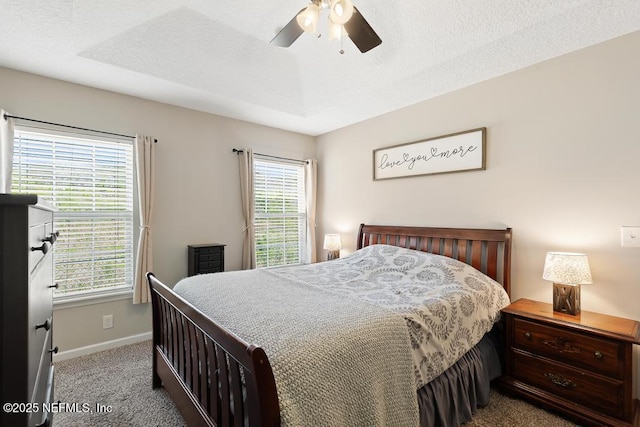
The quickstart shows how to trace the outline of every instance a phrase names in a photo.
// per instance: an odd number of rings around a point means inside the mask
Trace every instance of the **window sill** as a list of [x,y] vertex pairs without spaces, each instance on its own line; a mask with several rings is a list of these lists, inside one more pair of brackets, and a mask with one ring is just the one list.
[[125,290],[120,290],[94,294],[88,295],[79,295],[63,297],[58,297],[53,299],[53,305],[54,311],[68,309],[85,306],[105,303],[133,298],[133,289],[123,289]]

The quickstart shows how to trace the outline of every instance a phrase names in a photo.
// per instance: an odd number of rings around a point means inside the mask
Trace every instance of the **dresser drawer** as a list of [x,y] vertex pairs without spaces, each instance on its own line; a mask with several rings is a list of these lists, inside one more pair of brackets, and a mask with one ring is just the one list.
[[39,414],[34,419],[36,426],[51,426],[53,421],[53,412],[48,412],[46,409],[50,408],[50,405],[54,402],[53,398],[54,390],[54,365],[50,365],[48,372],[48,377],[46,385],[46,391],[43,398],[44,399],[39,402],[43,402],[48,404],[46,408],[41,404],[41,410]]
[[29,287],[28,343],[29,347],[28,383],[30,388],[36,385],[36,379],[44,350],[46,357],[51,361],[51,355],[47,352],[51,347],[52,313],[52,289],[48,287],[52,285],[52,274],[53,258],[48,255],[43,261],[35,276],[33,276]]
[[518,318],[513,318],[513,347],[529,351],[536,354],[548,357],[575,367],[592,371],[622,379],[624,372],[623,358],[624,347],[622,343],[566,330],[559,327],[550,326]]
[[51,399],[51,394],[53,390],[53,374],[52,355],[49,350],[51,349],[51,339],[52,335],[49,330],[46,335],[45,345],[38,362],[35,385],[31,398],[31,402],[38,403],[39,412],[35,412],[30,415],[30,421],[29,425],[37,425],[43,421],[46,413],[43,409],[43,403],[49,403]]
[[[47,224],[44,223],[29,226],[29,260],[28,267],[30,273],[34,272],[40,261],[44,258],[51,248],[50,244],[42,241],[47,237]],[[42,248],[45,250],[34,250],[31,248]]]
[[557,363],[551,360],[534,356],[517,350],[511,350],[513,359],[513,377],[539,388],[550,391],[555,395],[566,399],[575,404],[582,405],[622,419],[625,415],[624,396],[624,383],[619,381],[592,374],[588,372]]
[[50,237],[53,232],[53,212],[35,207],[28,209],[29,235],[29,249],[34,248],[44,248],[44,250],[29,250],[29,271],[33,272],[37,265],[52,248],[52,243],[42,241]]

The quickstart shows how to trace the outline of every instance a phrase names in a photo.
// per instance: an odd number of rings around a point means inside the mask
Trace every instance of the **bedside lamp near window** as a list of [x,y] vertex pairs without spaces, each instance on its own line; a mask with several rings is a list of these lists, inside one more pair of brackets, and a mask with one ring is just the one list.
[[340,258],[340,249],[342,249],[341,239],[339,234],[326,234],[324,238],[324,243],[323,247],[327,252],[327,260],[332,260]]
[[553,309],[554,311],[576,315],[580,313],[580,285],[593,283],[587,256],[585,254],[560,252],[548,252],[546,255],[543,273],[543,280],[553,281]]

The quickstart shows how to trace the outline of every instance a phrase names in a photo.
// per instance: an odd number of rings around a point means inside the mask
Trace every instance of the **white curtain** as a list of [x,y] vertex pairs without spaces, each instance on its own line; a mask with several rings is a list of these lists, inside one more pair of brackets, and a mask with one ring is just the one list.
[[314,263],[317,261],[316,246],[316,204],[317,182],[317,160],[313,159],[306,160],[305,171],[305,191],[307,222],[306,238],[307,250],[307,263]]
[[146,277],[146,272],[151,272],[153,268],[152,261],[151,221],[153,208],[154,192],[155,158],[154,149],[155,145],[153,137],[136,135],[134,144],[137,178],[139,210],[140,214],[140,228],[136,261],[135,270],[133,300],[134,304],[146,303],[150,301],[150,292]]
[[9,193],[11,186],[11,180],[13,156],[14,136],[14,118],[5,118],[5,114],[7,114],[4,110],[0,109],[0,193]]
[[243,243],[242,262],[242,268],[246,270],[256,268],[255,242],[254,219],[253,173],[253,166],[254,158],[252,149],[246,149],[238,153],[239,163],[242,209],[245,222]]

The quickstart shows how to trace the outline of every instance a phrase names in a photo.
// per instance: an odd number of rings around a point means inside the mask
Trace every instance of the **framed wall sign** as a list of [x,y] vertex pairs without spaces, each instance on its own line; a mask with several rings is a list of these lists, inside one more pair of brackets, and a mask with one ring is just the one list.
[[479,128],[456,133],[374,150],[373,155],[373,180],[378,180],[405,177],[477,170],[485,170],[485,160],[486,128]]

